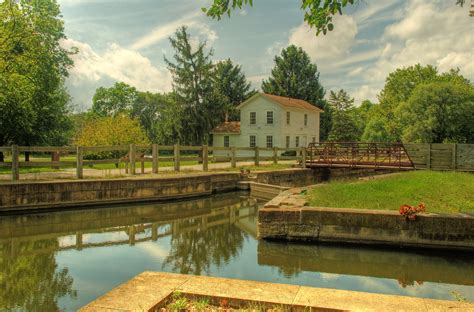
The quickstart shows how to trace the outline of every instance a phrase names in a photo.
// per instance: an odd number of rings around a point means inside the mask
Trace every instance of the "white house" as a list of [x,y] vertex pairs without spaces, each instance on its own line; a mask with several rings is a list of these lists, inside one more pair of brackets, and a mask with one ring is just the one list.
[[306,146],[311,142],[319,142],[320,126],[320,114],[324,111],[303,100],[261,93],[257,93],[246,101],[242,103],[237,107],[240,111],[240,122],[232,121],[222,123],[213,129],[213,146],[220,147],[254,147],[269,148],[273,147],[292,148]]

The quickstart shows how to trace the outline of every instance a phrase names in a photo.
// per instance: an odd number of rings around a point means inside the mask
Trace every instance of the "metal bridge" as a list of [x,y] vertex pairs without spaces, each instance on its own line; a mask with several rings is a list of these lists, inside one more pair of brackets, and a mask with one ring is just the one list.
[[331,167],[354,168],[396,169],[399,170],[411,170],[415,168],[411,159],[402,143],[369,143],[347,142],[325,142],[321,143],[310,143],[306,151],[306,168]]

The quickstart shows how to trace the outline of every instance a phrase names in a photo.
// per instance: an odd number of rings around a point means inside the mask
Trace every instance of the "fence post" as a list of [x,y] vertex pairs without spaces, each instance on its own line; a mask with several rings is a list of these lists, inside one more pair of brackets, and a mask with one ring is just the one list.
[[236,150],[235,146],[232,146],[231,149],[231,166],[232,168],[236,168]]
[[456,156],[457,158],[457,144],[455,143],[453,144],[452,157],[452,170],[456,171],[457,161]]
[[428,144],[427,159],[427,169],[431,169],[431,143]]
[[273,147],[273,164],[278,164],[278,147]]
[[19,150],[17,145],[14,145],[10,148],[12,148],[12,180],[19,180]]
[[135,175],[136,173],[136,165],[135,161],[136,151],[135,144],[130,144],[129,156],[130,168],[130,173],[131,175]]
[[203,145],[202,148],[202,159],[203,171],[207,172],[208,170],[208,145]]
[[158,159],[159,155],[158,146],[157,144],[152,144],[152,173],[154,174],[158,173],[159,164]]
[[307,151],[305,147],[302,147],[302,168],[306,168],[307,167],[306,162],[307,155]]
[[255,148],[255,166],[259,166],[259,148],[257,145]]
[[180,149],[179,144],[175,144],[174,147],[174,171],[178,172],[179,170],[180,172]]
[[82,179],[83,177],[83,147],[79,146],[77,146],[76,149],[76,176],[78,179]]

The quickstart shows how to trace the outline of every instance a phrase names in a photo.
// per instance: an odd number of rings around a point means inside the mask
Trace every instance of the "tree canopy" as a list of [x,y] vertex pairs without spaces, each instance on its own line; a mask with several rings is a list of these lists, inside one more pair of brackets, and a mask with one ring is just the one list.
[[97,114],[99,116],[115,116],[122,113],[130,113],[138,100],[138,92],[135,87],[134,87],[122,82],[117,82],[110,88],[99,87],[96,91],[93,97],[93,104],[91,109],[93,113]]
[[329,141],[344,142],[350,142],[357,141],[359,138],[358,128],[353,114],[351,114],[351,109],[353,109],[354,98],[351,98],[347,92],[342,89],[337,92],[330,91],[329,99],[328,101],[332,108],[332,125],[328,139]]
[[199,145],[205,143],[208,139],[211,129],[219,122],[224,114],[225,108],[225,104],[222,98],[217,94],[213,84],[213,72],[214,66],[211,60],[213,54],[213,50],[206,51],[206,42],[199,42],[196,48],[192,47],[187,28],[183,26],[176,31],[174,37],[169,38],[172,48],[176,51],[173,57],[174,61],[164,58],[172,75],[173,79],[173,97],[176,104],[172,113],[174,120],[173,130],[177,135],[174,139],[182,144]]
[[[348,6],[361,3],[361,0],[301,0],[301,8],[304,12],[304,20],[308,25],[316,30],[316,35],[318,35],[322,32],[325,36],[328,31],[332,31],[334,27],[333,17],[338,14],[343,15],[343,9]],[[202,11],[206,13],[209,17],[220,20],[222,16],[226,14],[230,17],[233,9],[241,9],[245,6],[253,6],[253,0],[213,0],[212,4],[207,8],[202,8]],[[456,0],[456,5],[464,6],[465,0]]]
[[318,71],[317,65],[313,63],[308,55],[302,48],[292,45],[282,50],[281,55],[275,57],[274,62],[275,64],[271,72],[271,76],[262,82],[262,87],[263,92],[271,94],[290,97],[304,100],[324,110],[321,121],[321,139],[326,139],[330,128],[330,109],[324,99],[325,91],[319,80],[320,73]]
[[29,145],[38,144],[52,144],[59,145],[66,144],[68,139],[65,135],[71,127],[69,116],[69,96],[64,85],[64,81],[68,74],[68,70],[73,64],[70,56],[75,50],[69,51],[61,47],[60,40],[65,38],[63,22],[60,18],[59,6],[55,0],[36,1],[20,0],[5,0],[0,5],[0,19],[2,23],[0,30],[0,112],[0,145],[13,144]]
[[243,102],[256,92],[251,88],[251,84],[247,80],[240,65],[235,64],[229,59],[216,63],[213,74],[213,82],[217,95],[221,97],[221,101],[225,104],[225,113],[229,115],[229,120],[240,120],[240,113],[235,109],[236,106]]
[[[430,65],[424,66],[417,64],[416,65],[398,69],[388,75],[385,85],[378,97],[381,103],[372,109],[363,134],[362,139],[370,141],[404,141],[412,139],[416,137],[412,135],[403,135],[408,126],[413,129],[410,123],[412,119],[405,112],[415,113],[415,111],[411,111],[407,103],[416,104],[412,101],[409,101],[414,91],[420,86],[437,82],[445,82],[454,85],[467,86],[472,86],[469,80],[459,74],[459,69],[451,69],[450,71],[440,74],[436,67]],[[439,87],[442,85],[436,84],[431,87]],[[444,91],[449,90],[443,87]],[[418,118],[423,117],[420,114]],[[459,121],[452,121],[456,123]]]

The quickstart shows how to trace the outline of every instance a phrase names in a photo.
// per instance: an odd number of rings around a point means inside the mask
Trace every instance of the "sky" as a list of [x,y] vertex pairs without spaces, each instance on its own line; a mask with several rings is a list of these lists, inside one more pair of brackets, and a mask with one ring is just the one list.
[[72,57],[75,63],[66,82],[77,111],[87,110],[92,104],[92,97],[97,87],[111,87],[114,82],[121,81],[134,86],[140,91],[167,92],[172,90],[172,80],[163,57],[172,58],[174,53],[168,40],[180,25],[187,25],[194,42],[206,40],[208,47],[214,50],[213,60],[217,61],[229,58],[240,66],[255,89],[259,90],[262,80],[268,77],[274,64],[274,57],[284,48],[291,44],[302,47],[317,65],[320,72],[320,81],[326,90],[337,90],[342,88],[355,98],[356,105],[366,98],[375,102],[388,74],[396,69],[418,63],[435,65],[442,72],[458,67],[464,76],[474,82],[474,17],[469,17],[469,3],[462,8],[456,5],[454,0],[362,0],[359,4],[346,9],[344,15],[335,17],[335,30],[325,35],[318,35],[304,23],[300,0],[254,0],[253,6],[234,11],[230,19],[226,17],[219,21],[207,17],[200,9],[209,6],[211,0],[59,0],[68,38],[61,43],[66,48],[77,47],[80,52]]

